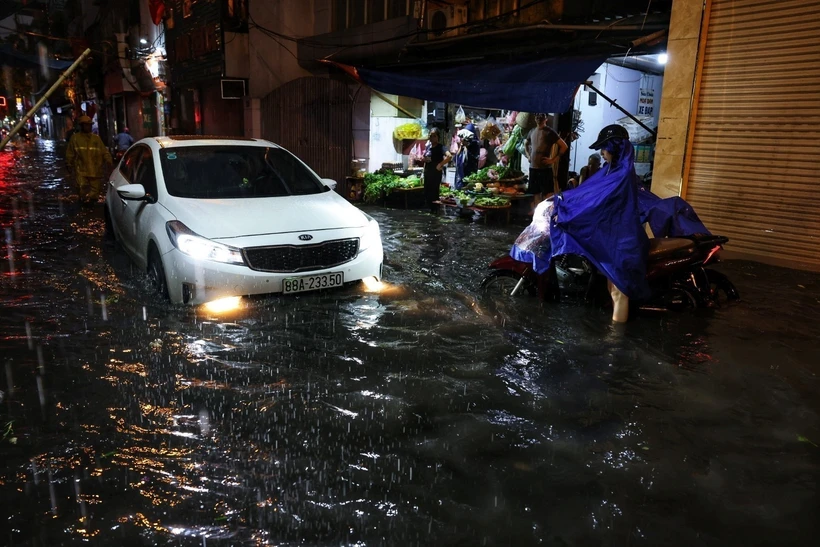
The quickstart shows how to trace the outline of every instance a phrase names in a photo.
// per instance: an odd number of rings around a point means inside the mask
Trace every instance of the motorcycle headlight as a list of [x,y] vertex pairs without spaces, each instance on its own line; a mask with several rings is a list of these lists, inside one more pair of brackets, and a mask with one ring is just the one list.
[[168,221],[166,225],[166,230],[173,245],[181,252],[196,259],[212,261],[229,264],[244,265],[245,262],[240,249],[215,242],[196,234],[179,221]]
[[381,244],[380,229],[378,224],[373,218],[368,215],[366,215],[368,219],[368,223],[360,240],[360,252],[361,252]]

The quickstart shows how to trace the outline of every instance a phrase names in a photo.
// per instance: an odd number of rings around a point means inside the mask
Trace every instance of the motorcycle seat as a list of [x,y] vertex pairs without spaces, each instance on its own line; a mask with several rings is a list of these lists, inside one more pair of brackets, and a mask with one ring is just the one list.
[[692,250],[695,246],[695,242],[689,239],[683,238],[650,238],[649,255],[649,260],[656,260],[673,255],[683,253]]

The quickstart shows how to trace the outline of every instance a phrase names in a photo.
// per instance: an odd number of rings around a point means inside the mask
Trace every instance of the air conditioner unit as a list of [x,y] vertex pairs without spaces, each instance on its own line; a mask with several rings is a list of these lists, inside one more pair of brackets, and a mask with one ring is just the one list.
[[432,7],[428,10],[427,19],[428,39],[432,40],[447,37],[457,36],[463,33],[466,29],[461,26],[467,23],[467,6],[445,5]]

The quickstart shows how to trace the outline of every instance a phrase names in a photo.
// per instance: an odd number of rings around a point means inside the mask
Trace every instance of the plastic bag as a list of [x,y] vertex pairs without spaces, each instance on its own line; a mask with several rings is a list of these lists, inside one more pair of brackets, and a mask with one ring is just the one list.
[[459,106],[459,107],[455,115],[454,121],[458,124],[463,124],[465,123],[467,119],[466,114],[462,106]]
[[529,113],[525,112],[519,112],[516,117],[516,124],[524,131],[534,128],[536,125],[533,115]]
[[488,152],[486,148],[481,148],[480,150],[478,164],[478,168],[481,169],[486,165],[488,157]]
[[422,141],[418,141],[413,147],[410,152],[409,157],[409,162],[414,166],[423,166],[424,164],[425,147]]
[[516,126],[509,138],[506,142],[503,148],[503,154],[509,157],[517,151],[517,145],[524,140],[520,126]]
[[420,139],[422,136],[422,125],[416,122],[410,122],[397,126],[394,130],[393,135],[396,140],[411,140]]
[[450,150],[451,154],[455,155],[459,152],[461,144],[461,140],[457,135],[453,135],[450,146]]
[[485,123],[481,129],[480,136],[482,140],[493,140],[501,134],[501,129],[498,124],[494,117],[490,116]]

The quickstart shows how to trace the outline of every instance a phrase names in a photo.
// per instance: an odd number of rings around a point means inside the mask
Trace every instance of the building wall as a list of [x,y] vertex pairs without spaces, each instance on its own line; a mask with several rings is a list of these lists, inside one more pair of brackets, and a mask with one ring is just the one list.
[[202,115],[202,133],[208,135],[214,135],[235,136],[244,135],[244,118],[243,101],[239,99],[222,99],[220,82],[218,81],[202,85],[200,89],[200,107]]
[[256,24],[249,29],[249,64],[251,76],[249,84],[249,96],[256,98],[262,98],[285,83],[311,74],[306,70],[300,67],[297,60],[297,44],[293,41],[272,37],[258,27],[268,29],[287,36],[310,36],[329,31],[329,14],[331,6],[329,1],[313,0],[281,0],[276,2],[252,1],[249,6],[251,17]]
[[663,197],[678,196],[681,191],[685,153],[693,95],[698,48],[703,18],[703,0],[675,0],[672,9],[667,50],[669,59],[665,69],[666,76],[662,89],[663,110],[660,114],[652,188],[653,192]]
[[[655,90],[654,103],[654,119],[656,127],[660,114],[663,77],[643,73],[639,71],[606,63],[604,63],[596,72],[599,83],[595,86],[634,116],[637,112],[641,87]],[[596,140],[598,133],[603,127],[615,123],[626,115],[598,95],[596,106],[589,106],[589,97],[593,90],[581,87],[575,98],[574,108],[581,111],[581,118],[584,123],[584,131],[573,144],[570,154],[570,170],[578,172],[587,162],[589,155],[594,152],[588,148]]]
[[246,33],[241,33],[225,32],[225,67],[224,76],[228,78],[237,78],[248,79],[251,73],[250,66],[250,52],[249,35]]

